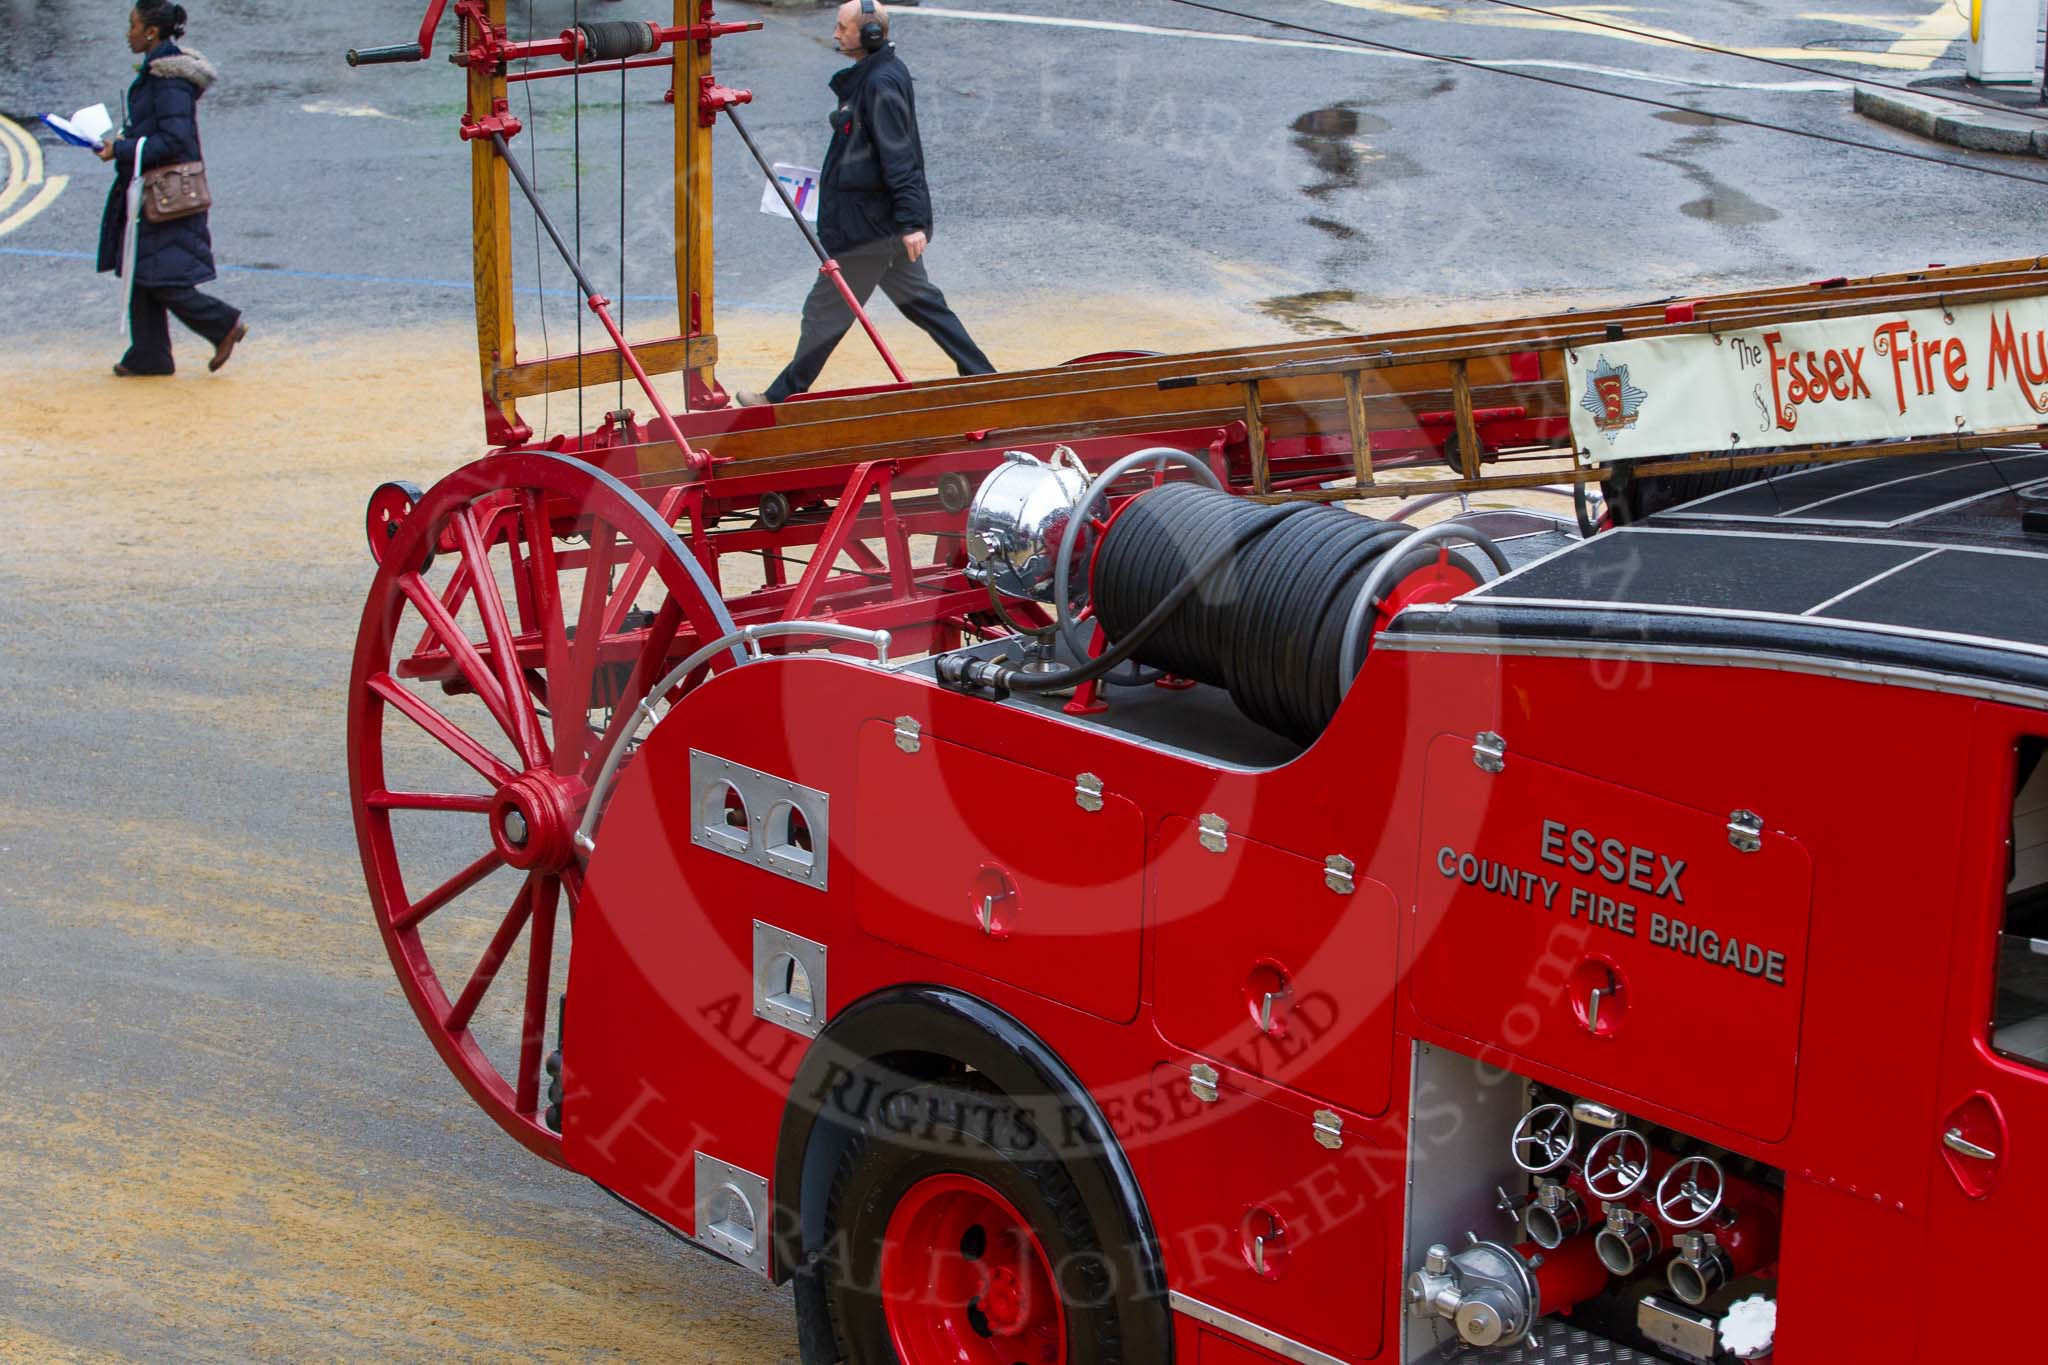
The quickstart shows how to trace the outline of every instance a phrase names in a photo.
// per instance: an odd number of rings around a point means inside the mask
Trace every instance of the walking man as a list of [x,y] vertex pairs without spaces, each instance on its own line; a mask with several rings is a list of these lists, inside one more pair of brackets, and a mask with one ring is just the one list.
[[[835,36],[839,51],[855,61],[829,82],[840,103],[831,116],[832,136],[820,177],[818,236],[838,262],[847,285],[864,306],[878,286],[903,315],[924,330],[965,375],[991,373],[993,368],[920,264],[934,227],[911,76],[888,39],[889,12],[875,0],[848,0],[838,9]],[[806,300],[796,355],[763,395],[739,389],[734,397],[741,406],[780,402],[811,387],[855,318],[835,286],[821,273]]]

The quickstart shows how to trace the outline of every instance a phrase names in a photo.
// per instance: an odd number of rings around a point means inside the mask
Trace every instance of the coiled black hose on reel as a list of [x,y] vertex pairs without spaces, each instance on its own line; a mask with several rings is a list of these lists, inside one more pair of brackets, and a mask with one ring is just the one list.
[[591,62],[619,60],[658,51],[661,45],[658,31],[653,24],[643,21],[601,21],[578,24],[582,38],[582,52],[578,62]]
[[[1300,514],[1286,519],[1239,551],[1230,570],[1216,575],[1148,636],[1138,654],[1146,663],[1226,689],[1249,719],[1305,744],[1323,733],[1345,690],[1338,666],[1349,609],[1378,561],[1412,533],[1411,528],[1322,505],[1303,505]],[[1236,537],[1266,509],[1233,496],[1188,485],[1168,485],[1134,500],[1109,528],[1098,555],[1092,582],[1097,617],[1109,642],[1124,639],[1211,546]]]
[[1388,583],[1426,563],[1441,550],[1435,543],[1398,551],[1414,528],[1316,504],[1263,505],[1193,484],[1168,484],[1134,498],[1110,525],[1095,558],[1091,597],[1108,646],[1100,658],[1061,672],[1032,673],[969,659],[949,659],[940,666],[943,680],[1016,692],[1057,690],[1091,680],[1131,657],[1176,675],[1225,688],[1249,719],[1302,743],[1312,742],[1327,727],[1350,683],[1340,666],[1356,601],[1388,553],[1407,555],[1414,563],[1395,562]]

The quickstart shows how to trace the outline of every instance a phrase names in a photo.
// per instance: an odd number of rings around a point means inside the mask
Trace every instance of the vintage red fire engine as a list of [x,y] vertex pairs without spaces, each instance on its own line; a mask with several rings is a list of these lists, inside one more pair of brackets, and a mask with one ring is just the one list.
[[[1433,1361],[1952,1362],[1984,1351],[2029,1354],[2039,1331],[1996,1295],[2044,1268],[2035,1226],[2048,1203],[2048,743],[2048,428],[1995,381],[1916,396],[1836,382],[1781,442],[1770,353],[1849,354],[1903,328],[1958,354],[2048,316],[2048,266],[2024,260],[1503,323],[1169,357],[1108,354],[1058,368],[731,409],[713,374],[707,202],[683,196],[677,337],[629,346],[573,259],[612,350],[520,362],[510,332],[509,185],[526,189],[505,82],[660,64],[675,80],[679,182],[706,189],[712,130],[748,97],[711,80],[711,4],[681,0],[671,24],[605,24],[515,44],[499,0],[459,0],[479,217],[479,322],[490,454],[425,490],[387,484],[368,512],[376,568],[350,682],[352,793],[372,904],[410,1003],[455,1076],[511,1136],[749,1273],[793,1284],[803,1360],[955,1365]],[[597,431],[537,441],[516,400],[578,382],[637,381],[657,420],[615,411]],[[1556,509],[1467,510],[1418,530],[1411,514],[1500,489],[1562,491]],[[685,372],[686,409],[670,414],[648,375]],[[425,57],[440,4],[415,43],[361,60]]]

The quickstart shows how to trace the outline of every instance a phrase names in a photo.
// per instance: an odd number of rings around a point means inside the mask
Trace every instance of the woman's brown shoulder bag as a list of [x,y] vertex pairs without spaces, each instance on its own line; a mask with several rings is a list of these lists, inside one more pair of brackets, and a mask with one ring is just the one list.
[[142,216],[147,222],[160,223],[188,217],[209,210],[212,202],[203,162],[193,161],[161,166],[145,171],[142,177]]

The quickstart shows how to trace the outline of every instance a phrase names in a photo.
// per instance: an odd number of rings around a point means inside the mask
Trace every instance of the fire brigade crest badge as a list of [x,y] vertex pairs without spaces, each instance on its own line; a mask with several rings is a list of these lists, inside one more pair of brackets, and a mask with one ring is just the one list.
[[1648,396],[1646,391],[1631,384],[1628,365],[1615,367],[1603,355],[1590,375],[1580,405],[1592,415],[1596,428],[1606,436],[1611,444],[1618,433],[1635,427],[1639,410]]

